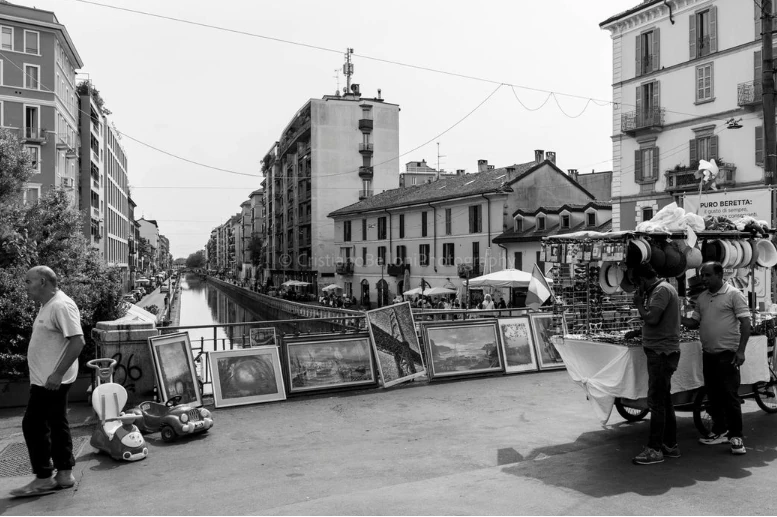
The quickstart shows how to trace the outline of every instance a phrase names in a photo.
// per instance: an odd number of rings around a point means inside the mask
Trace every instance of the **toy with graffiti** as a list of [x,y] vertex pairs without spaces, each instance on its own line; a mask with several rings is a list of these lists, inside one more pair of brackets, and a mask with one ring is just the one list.
[[92,406],[99,420],[99,424],[92,435],[90,443],[96,449],[109,455],[115,460],[136,461],[143,459],[148,455],[148,449],[144,439],[138,428],[132,423],[140,417],[133,413],[125,414],[122,410],[127,402],[127,393],[124,387],[119,384],[113,382],[113,373],[117,362],[112,359],[97,359],[86,362],[88,366],[96,370],[96,387],[92,395]]
[[214,426],[210,411],[203,408],[196,408],[180,402],[182,397],[178,395],[171,398],[165,403],[160,403],[148,401],[143,402],[138,406],[129,410],[128,413],[133,413],[139,417],[137,424],[142,433],[153,433],[159,431],[164,442],[171,442],[182,436],[206,432]]

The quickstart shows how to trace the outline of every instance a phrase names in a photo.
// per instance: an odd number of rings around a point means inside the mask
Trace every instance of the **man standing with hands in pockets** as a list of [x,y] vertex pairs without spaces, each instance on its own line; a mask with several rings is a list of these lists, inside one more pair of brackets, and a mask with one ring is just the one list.
[[750,312],[745,296],[737,289],[723,281],[723,268],[719,262],[708,262],[702,265],[700,276],[707,290],[699,295],[696,308],[691,318],[683,318],[682,323],[690,329],[699,328],[703,352],[703,370],[705,385],[710,404],[709,413],[713,421],[712,431],[698,440],[706,445],[729,443],[733,454],[746,454],[743,442],[743,428],[741,406],[739,395],[740,375],[739,367],[745,362],[745,350],[750,334]]

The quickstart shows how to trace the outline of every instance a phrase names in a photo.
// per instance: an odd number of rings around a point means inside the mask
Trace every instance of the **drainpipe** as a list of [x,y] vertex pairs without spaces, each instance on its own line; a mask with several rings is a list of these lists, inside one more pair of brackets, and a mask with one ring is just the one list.
[[487,248],[491,248],[491,234],[490,213],[490,209],[491,205],[489,197],[488,199],[485,194],[481,194],[481,195],[487,202],[487,219],[488,235]]
[[673,26],[675,23],[672,12],[672,7],[668,2],[667,0],[664,0],[664,4],[668,7],[669,11],[669,18]]
[[430,203],[426,203],[433,209],[433,245],[430,259],[434,265],[434,270],[436,274],[437,270],[437,265],[434,259],[436,255],[436,242],[437,238],[436,233],[436,207]]

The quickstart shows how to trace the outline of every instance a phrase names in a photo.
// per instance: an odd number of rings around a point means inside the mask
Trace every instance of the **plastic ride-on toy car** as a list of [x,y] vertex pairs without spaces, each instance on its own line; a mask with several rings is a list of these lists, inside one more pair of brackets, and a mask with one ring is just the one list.
[[[100,422],[91,437],[90,444],[95,448],[110,455],[115,460],[137,461],[147,457],[148,451],[145,441],[139,430],[133,423],[139,417],[134,414],[124,414],[122,410],[127,401],[127,393],[124,387],[119,384],[113,383],[113,370],[117,362],[112,359],[97,359],[86,362],[88,366],[97,370],[97,385],[92,394],[92,406]],[[108,363],[108,367],[100,367],[104,363]]]
[[148,401],[143,402],[138,406],[129,410],[129,412],[139,416],[137,424],[141,432],[150,434],[161,430],[161,436],[164,442],[172,442],[180,436],[189,435],[202,432],[207,432],[213,425],[211,414],[206,408],[196,408],[183,404],[179,404],[182,396],[174,396],[165,403],[160,403]]

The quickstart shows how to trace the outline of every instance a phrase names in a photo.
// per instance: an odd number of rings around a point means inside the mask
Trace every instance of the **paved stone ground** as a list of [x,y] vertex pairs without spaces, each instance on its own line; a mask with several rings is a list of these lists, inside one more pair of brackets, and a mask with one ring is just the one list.
[[[29,499],[9,499],[2,496],[28,478],[0,478],[0,515],[265,514],[269,515],[510,514],[689,514],[757,515],[774,513],[773,497],[777,452],[776,415],[763,414],[751,400],[744,405],[747,455],[733,457],[726,446],[700,446],[689,412],[679,414],[679,436],[683,457],[653,466],[632,466],[630,459],[646,441],[647,421],[628,425],[615,415],[607,427],[599,425],[580,388],[572,383],[564,370],[436,383],[417,382],[387,390],[376,389],[306,397],[274,403],[214,409],[215,428],[208,433],[170,444],[163,443],[158,434],[148,435],[149,457],[137,463],[118,463],[85,445],[76,467],[77,487],[47,496]],[[22,440],[19,425],[21,411],[0,410],[0,451],[9,443]],[[71,409],[72,421],[86,424],[90,413],[85,405]]]

